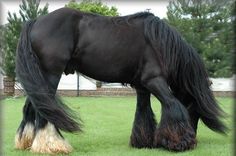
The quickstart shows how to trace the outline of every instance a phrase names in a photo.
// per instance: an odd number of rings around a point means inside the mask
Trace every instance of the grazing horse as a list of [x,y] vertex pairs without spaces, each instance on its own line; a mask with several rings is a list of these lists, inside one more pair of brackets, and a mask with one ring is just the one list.
[[[72,111],[57,98],[56,91],[62,73],[70,74],[76,71],[94,79],[111,83],[116,82],[129,84],[137,91],[137,106],[130,141],[130,146],[138,148],[155,148],[162,147],[172,151],[182,151],[192,149],[197,145],[196,139],[197,125],[200,118],[206,126],[214,131],[224,133],[226,128],[220,119],[223,112],[217,104],[211,91],[208,76],[203,62],[196,51],[172,28],[162,20],[150,13],[146,12],[137,13],[129,16],[117,17],[102,16],[95,14],[87,13],[67,8],[61,8],[49,14],[26,23],[22,31],[18,46],[16,61],[16,70],[17,76],[27,95],[26,101],[23,110],[23,119],[17,131],[15,143],[17,149],[29,149],[33,152],[40,153],[70,153],[72,148],[59,131],[72,132],[77,132],[81,130],[81,124]],[[151,93],[159,100],[162,106],[160,123],[157,124],[151,105],[150,98]]]

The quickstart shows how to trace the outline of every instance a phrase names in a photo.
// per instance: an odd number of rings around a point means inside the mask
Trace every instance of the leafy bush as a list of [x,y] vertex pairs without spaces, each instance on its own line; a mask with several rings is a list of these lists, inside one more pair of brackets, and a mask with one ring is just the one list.
[[81,11],[94,13],[102,15],[111,16],[116,16],[118,15],[117,8],[113,6],[110,8],[106,5],[99,1],[85,0],[84,0],[80,3],[78,3],[74,1],[70,1],[67,5],[66,3],[66,7],[76,9]]

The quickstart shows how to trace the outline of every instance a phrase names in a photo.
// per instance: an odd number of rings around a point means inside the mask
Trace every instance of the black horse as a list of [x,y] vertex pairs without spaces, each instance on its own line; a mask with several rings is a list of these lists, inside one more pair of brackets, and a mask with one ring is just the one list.
[[[219,118],[222,116],[222,111],[217,104],[211,91],[208,76],[202,60],[194,49],[172,28],[162,20],[150,13],[144,12],[122,17],[107,17],[66,8],[62,8],[35,20],[27,22],[22,31],[18,46],[16,62],[16,68],[17,76],[23,87],[27,95],[27,97],[23,111],[24,116],[16,135],[15,141],[17,149],[25,149],[30,148],[33,152],[46,153],[69,153],[72,149],[70,145],[63,139],[60,130],[68,132],[76,132],[81,130],[81,126],[71,110],[60,101],[55,94],[62,73],[69,74],[76,71],[97,80],[108,82],[116,82],[129,84],[136,90],[137,96],[137,107],[130,142],[131,147],[144,148],[152,148],[163,147],[169,150],[178,151],[182,151],[194,148],[197,144],[196,139],[197,125],[200,118],[210,129],[219,132],[224,133],[226,128]],[[152,94],[161,102],[162,110],[160,123],[157,125],[150,101],[150,94]]]

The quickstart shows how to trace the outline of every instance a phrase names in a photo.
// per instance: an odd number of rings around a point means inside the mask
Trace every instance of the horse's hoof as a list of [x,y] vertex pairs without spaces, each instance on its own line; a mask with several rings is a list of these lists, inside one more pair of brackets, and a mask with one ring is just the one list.
[[171,151],[183,151],[193,149],[195,148],[197,144],[195,132],[193,131],[191,127],[181,125],[169,126],[170,125],[166,126],[156,129],[154,140],[154,147],[163,147]]
[[22,134],[20,134],[20,132],[21,130],[18,130],[16,135],[15,138],[15,148],[18,149],[22,150],[29,149],[31,146],[33,142],[34,136],[34,125],[30,123],[27,123],[25,126],[23,131],[22,132]]
[[52,124],[48,123],[45,128],[38,131],[36,135],[33,143],[31,148],[31,152],[36,153],[56,154],[60,154],[59,153],[63,154],[67,154],[71,152],[72,152],[72,148],[70,144],[61,137],[57,132],[55,128]]
[[145,138],[144,136],[143,138],[132,135],[131,134],[130,141],[130,146],[136,148],[152,148],[153,144],[153,135],[149,135],[147,133]]

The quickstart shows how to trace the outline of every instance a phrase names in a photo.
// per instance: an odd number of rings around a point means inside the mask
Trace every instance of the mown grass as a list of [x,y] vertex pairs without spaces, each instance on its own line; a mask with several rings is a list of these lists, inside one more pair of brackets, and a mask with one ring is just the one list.
[[[80,115],[84,123],[83,132],[77,135],[71,134],[64,134],[65,138],[70,142],[74,149],[70,156],[156,156],[164,155],[170,156],[174,155],[183,156],[231,156],[233,152],[233,135],[232,131],[233,119],[233,98],[218,98],[219,103],[225,112],[228,113],[228,117],[224,120],[230,129],[227,135],[222,135],[215,133],[210,130],[200,122],[198,130],[198,145],[196,149],[190,151],[177,153],[167,151],[161,148],[159,149],[136,149],[129,147],[129,141],[135,109],[136,97],[64,97],[63,100],[69,106],[80,113]],[[20,151],[14,149],[14,136],[22,117],[22,113],[21,113],[25,98],[21,97],[22,98],[9,98],[2,101],[3,105],[3,140],[4,156],[34,156],[37,154],[33,154],[28,151]],[[154,98],[152,98],[152,106],[158,120],[160,119],[160,103]]]

